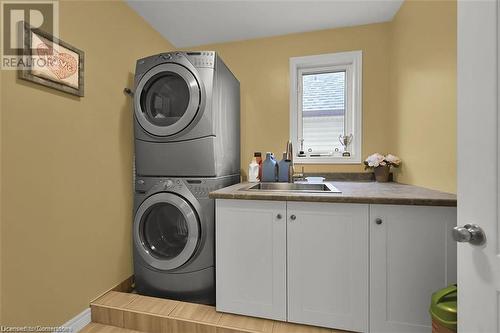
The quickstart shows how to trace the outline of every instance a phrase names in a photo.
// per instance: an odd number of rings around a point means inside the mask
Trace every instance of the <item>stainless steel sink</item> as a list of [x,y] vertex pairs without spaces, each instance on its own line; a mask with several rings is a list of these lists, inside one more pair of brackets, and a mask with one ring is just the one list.
[[341,193],[338,189],[332,185],[328,183],[259,183],[248,188],[242,189],[248,191],[260,191],[283,192],[289,192],[312,193]]

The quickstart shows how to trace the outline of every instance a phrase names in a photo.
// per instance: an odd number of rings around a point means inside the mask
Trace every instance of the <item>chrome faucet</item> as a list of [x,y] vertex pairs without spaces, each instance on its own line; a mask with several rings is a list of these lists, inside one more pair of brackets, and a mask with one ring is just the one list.
[[294,183],[296,179],[297,180],[303,180],[304,178],[304,167],[302,167],[302,173],[295,173],[294,168],[293,148],[292,143],[291,141],[288,141],[286,147],[286,151],[285,160],[289,162],[288,178],[288,182],[290,183]]

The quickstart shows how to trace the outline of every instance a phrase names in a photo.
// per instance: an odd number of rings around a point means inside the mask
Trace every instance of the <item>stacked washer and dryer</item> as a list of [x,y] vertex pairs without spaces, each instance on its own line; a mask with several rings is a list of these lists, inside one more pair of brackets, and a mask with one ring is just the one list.
[[133,236],[135,285],[138,293],[148,295],[208,304],[215,304],[215,201],[208,197],[208,192],[240,182],[240,97],[239,82],[215,52],[172,52],[139,59],[136,66],[134,95],[135,173],[135,190]]

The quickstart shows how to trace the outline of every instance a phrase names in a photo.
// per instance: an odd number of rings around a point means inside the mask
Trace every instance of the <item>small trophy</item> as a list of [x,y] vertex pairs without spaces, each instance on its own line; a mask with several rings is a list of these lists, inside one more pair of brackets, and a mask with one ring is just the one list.
[[345,157],[350,157],[351,155],[352,154],[348,151],[348,147],[352,141],[353,137],[353,135],[351,134],[349,135],[340,135],[339,137],[339,141],[343,147],[343,151],[342,156]]

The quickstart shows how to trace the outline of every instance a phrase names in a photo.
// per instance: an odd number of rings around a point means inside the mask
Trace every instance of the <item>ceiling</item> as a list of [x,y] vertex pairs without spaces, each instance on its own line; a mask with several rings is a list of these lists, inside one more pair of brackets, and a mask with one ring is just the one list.
[[215,43],[235,41],[294,33],[390,21],[401,6],[403,0],[363,0],[283,1],[242,0],[224,1],[202,0],[195,1],[191,0],[174,1],[168,0],[126,0],[129,5],[177,48],[182,48]]

